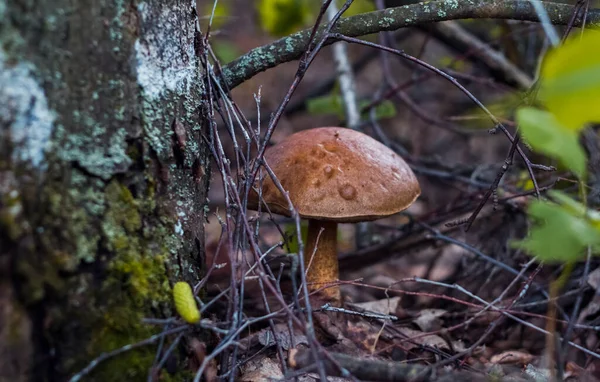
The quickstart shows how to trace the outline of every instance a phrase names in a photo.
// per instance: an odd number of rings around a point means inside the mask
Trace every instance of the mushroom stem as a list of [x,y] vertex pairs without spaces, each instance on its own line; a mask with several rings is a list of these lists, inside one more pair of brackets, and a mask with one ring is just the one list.
[[[306,248],[304,254],[305,270],[307,270],[306,279],[307,285],[309,290],[313,291],[323,287],[324,283],[336,281],[339,279],[339,270],[337,252],[337,222],[315,220],[311,219],[308,225],[308,234]],[[337,305],[341,300],[339,286],[331,286],[321,292],[326,299]]]

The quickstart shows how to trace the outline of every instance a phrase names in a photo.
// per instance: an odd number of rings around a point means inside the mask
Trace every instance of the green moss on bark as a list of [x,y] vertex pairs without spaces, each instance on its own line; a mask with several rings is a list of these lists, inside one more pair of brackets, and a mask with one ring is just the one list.
[[[29,305],[61,296],[70,296],[67,300],[49,307],[48,316],[52,338],[60,339],[73,346],[62,350],[63,363],[59,367],[60,374],[69,375],[81,369],[98,355],[144,339],[158,332],[159,328],[142,324],[143,317],[171,316],[171,297],[170,276],[183,274],[171,258],[181,247],[181,238],[173,233],[177,217],[168,213],[156,201],[155,181],[147,174],[143,177],[149,181],[136,184],[138,188],[137,197],[120,181],[115,179],[107,183],[79,174],[74,170],[71,179],[78,187],[71,187],[65,192],[57,182],[46,187],[41,204],[45,206],[39,213],[39,244],[18,263],[19,274],[25,279],[26,300]],[[98,366],[91,375],[92,380],[105,381],[119,380],[124,377],[136,380],[145,377],[154,359],[155,347],[149,346],[125,353]],[[12,208],[19,205],[14,194]],[[64,277],[65,272],[76,272],[73,276]]]
[[[100,255],[104,258],[95,258],[94,264],[100,267],[73,279],[69,284],[69,289],[81,291],[82,299],[72,298],[66,311],[53,311],[53,315],[59,323],[67,317],[75,321],[73,328],[82,341],[87,344],[85,351],[69,354],[63,367],[71,372],[77,371],[98,355],[144,339],[156,333],[160,329],[142,323],[143,317],[169,314],[171,303],[169,273],[165,266],[169,251],[164,244],[167,240],[166,227],[174,223],[168,219],[162,218],[163,224],[153,219],[147,220],[149,205],[154,205],[154,201],[144,196],[135,198],[127,187],[113,179],[104,189],[103,198],[105,202],[104,213],[99,223],[101,227],[98,237],[92,239],[99,247],[89,256]],[[124,378],[143,379],[154,361],[155,347],[149,346],[128,352],[102,363],[91,375],[92,380],[105,381],[120,380]],[[70,211],[68,207],[63,203],[63,211]]]

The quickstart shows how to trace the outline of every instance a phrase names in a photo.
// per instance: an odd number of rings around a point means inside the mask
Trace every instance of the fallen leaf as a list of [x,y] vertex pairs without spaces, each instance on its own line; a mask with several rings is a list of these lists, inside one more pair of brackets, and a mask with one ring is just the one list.
[[586,322],[588,320],[588,316],[592,318],[596,316],[600,310],[600,296],[594,296],[594,298],[588,304],[581,312],[578,318],[577,323],[581,324]]
[[581,375],[585,373],[585,369],[575,363],[571,361],[568,361],[565,368],[565,378],[572,377],[579,378]]
[[413,321],[421,330],[426,332],[438,330],[442,328],[442,321],[440,318],[448,311],[441,309],[425,309],[420,311],[418,317],[413,320]]
[[491,357],[490,362],[494,364],[514,364],[525,365],[530,363],[534,358],[531,354],[521,351],[506,351]]
[[598,291],[600,286],[600,267],[590,273],[588,277],[587,282],[594,290]]
[[401,333],[408,338],[407,339],[416,344],[434,347],[440,349],[445,349],[449,350],[451,348],[448,344],[443,338],[439,336],[434,334],[430,334],[404,327],[396,329]]
[[[195,338],[191,338],[189,345],[190,349],[194,356],[190,358],[190,368],[193,370],[197,370],[203,362],[206,356],[206,344],[202,342]],[[217,370],[217,366],[215,361],[213,358],[208,364],[204,372],[204,380],[207,382],[214,382],[218,380],[217,377],[218,373]]]
[[258,339],[260,343],[264,346],[275,346],[278,342],[283,349],[288,350],[300,344],[308,345],[308,341],[306,336],[300,334],[294,333],[293,344],[288,327],[284,324],[276,324],[275,327],[275,336],[270,328],[262,329],[258,334]]
[[452,341],[453,350],[456,352],[462,352],[467,350],[467,346],[465,344],[463,340],[455,340],[457,341]]
[[246,363],[242,368],[241,376],[236,380],[243,382],[255,382],[262,381],[281,380],[284,376],[278,361],[272,359],[267,357],[260,357]]
[[352,306],[370,312],[387,315],[394,315],[397,309],[401,299],[401,297],[397,296],[392,298],[360,303],[355,303],[350,305]]
[[378,342],[381,328],[381,324],[376,326],[367,321],[349,321],[346,328],[345,335],[354,344],[360,346],[363,350],[372,351]]

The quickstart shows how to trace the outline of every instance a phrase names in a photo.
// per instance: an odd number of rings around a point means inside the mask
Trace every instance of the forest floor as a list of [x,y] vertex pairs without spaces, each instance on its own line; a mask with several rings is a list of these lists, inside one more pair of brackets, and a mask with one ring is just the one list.
[[[218,162],[214,164],[207,229],[207,263],[212,272],[203,283],[208,289],[204,302],[213,301],[205,316],[226,326],[236,314],[249,324],[242,332],[237,347],[221,354],[204,375],[223,373],[224,361],[237,368],[236,380],[247,381],[293,379],[304,381],[319,379],[319,371],[340,375],[340,366],[362,377],[339,376],[339,380],[393,380],[389,376],[415,376],[428,380],[482,380],[486,374],[501,380],[549,380],[552,374],[563,380],[596,380],[600,375],[598,346],[600,263],[593,259],[575,266],[557,292],[550,290],[564,270],[562,266],[540,265],[510,243],[525,236],[528,225],[525,209],[534,196],[525,163],[517,156],[497,187],[491,187],[507,158],[511,145],[505,135],[487,133],[494,125],[480,116],[474,104],[455,85],[397,57],[385,56],[369,47],[351,45],[349,59],[354,63],[358,98],[366,102],[380,99],[395,84],[407,84],[386,98],[393,104],[394,115],[379,119],[365,118],[363,132],[393,142],[397,152],[402,152],[421,182],[422,196],[404,213],[369,223],[366,237],[358,248],[356,225],[339,225],[340,284],[344,300],[342,309],[335,309],[316,299],[311,300],[315,333],[306,331],[281,304],[282,299],[294,306],[287,252],[282,232],[294,232],[293,220],[247,211],[251,222],[261,222],[257,242],[262,252],[274,248],[264,259],[278,279],[279,296],[275,296],[253,273],[256,255],[245,244],[233,251],[228,249],[227,240],[242,231],[227,218],[226,198]],[[463,47],[433,30],[412,28],[386,36],[396,41],[392,45],[451,74],[484,104],[493,107],[512,132],[515,126],[506,105],[519,90],[506,76],[488,67],[478,51]],[[335,76],[331,46],[323,49],[309,68],[274,131],[270,143],[275,144],[295,132],[312,127],[341,125],[339,116],[306,110],[311,100],[331,93]],[[540,26],[518,22],[467,21],[459,24],[506,56],[527,75],[532,76],[542,35]],[[290,62],[260,74],[233,90],[230,96],[254,127],[259,109],[262,121],[261,132],[266,131],[270,116],[281,103],[298,70],[298,62]],[[274,40],[260,29],[252,2],[233,2],[227,21],[214,31],[211,43],[216,52],[226,48],[242,53]],[[225,121],[216,118],[226,156],[235,164],[236,153]],[[569,188],[570,182],[559,179],[560,173],[534,172],[540,188],[558,183]],[[206,343],[208,354],[226,340],[216,335],[215,344]],[[468,228],[464,224],[483,202],[483,207]],[[316,339],[321,360],[312,359]],[[495,190],[489,199],[484,198],[490,187]],[[544,160],[528,152],[532,161]],[[270,312],[281,312],[271,319]]]

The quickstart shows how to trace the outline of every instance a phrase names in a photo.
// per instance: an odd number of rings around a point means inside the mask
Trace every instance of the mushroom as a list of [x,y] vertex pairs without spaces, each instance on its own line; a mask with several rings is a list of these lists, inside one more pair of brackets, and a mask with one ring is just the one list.
[[[420,186],[414,174],[406,162],[389,148],[367,135],[347,128],[337,127],[321,127],[298,132],[265,151],[264,158],[289,196],[300,217],[309,219],[305,256],[306,280],[310,291],[318,290],[323,284],[339,280],[339,271],[337,253],[337,224],[370,221],[397,213],[409,207],[420,194]],[[290,216],[287,201],[270,178],[266,176],[262,189],[262,200],[273,213]],[[339,287],[335,286],[323,290],[324,297],[337,305],[341,300]],[[258,207],[258,194],[253,190],[250,194],[248,206],[255,211]]]

